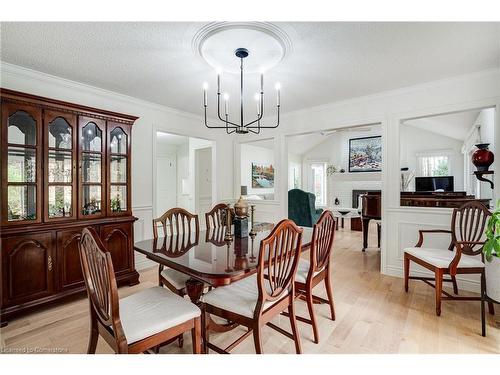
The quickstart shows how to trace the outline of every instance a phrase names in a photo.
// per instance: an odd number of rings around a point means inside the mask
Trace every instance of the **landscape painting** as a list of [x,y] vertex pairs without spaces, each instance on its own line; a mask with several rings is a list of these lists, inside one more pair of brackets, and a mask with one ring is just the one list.
[[274,174],[275,170],[272,164],[266,165],[252,163],[252,188],[274,188]]
[[375,136],[371,137],[368,137],[352,139],[349,140],[349,172],[376,172],[381,171],[382,155],[382,143],[381,136]]

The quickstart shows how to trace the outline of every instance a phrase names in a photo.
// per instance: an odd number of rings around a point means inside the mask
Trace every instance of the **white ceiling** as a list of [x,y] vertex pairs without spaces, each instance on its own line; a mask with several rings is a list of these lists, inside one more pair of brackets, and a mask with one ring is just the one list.
[[468,111],[456,113],[410,120],[405,121],[405,124],[424,130],[455,139],[463,141],[465,140],[468,133],[474,124],[480,112],[479,110]]
[[[280,81],[282,88],[282,111],[287,112],[349,98],[467,73],[498,67],[500,59],[500,23],[328,23],[291,22],[274,24],[286,32],[293,46],[283,61],[265,74],[265,85],[267,114],[275,102],[274,83]],[[202,114],[202,83],[206,81],[210,84],[209,106],[212,111],[215,97],[215,71],[192,49],[192,41],[198,30],[206,24],[177,22],[155,23],[3,23],[1,25],[1,57],[3,61],[110,90],[197,114]],[[237,114],[238,76],[226,74],[223,78],[223,90],[230,92],[231,113]],[[258,86],[258,74],[249,74],[244,84],[248,91],[247,116],[256,112],[253,94]]]

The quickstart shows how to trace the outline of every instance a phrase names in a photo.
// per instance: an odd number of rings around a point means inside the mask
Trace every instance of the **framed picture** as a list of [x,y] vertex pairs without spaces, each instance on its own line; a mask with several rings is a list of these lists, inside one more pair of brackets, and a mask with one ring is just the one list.
[[275,172],[274,168],[271,164],[267,165],[252,163],[252,169],[251,167],[252,175],[252,188],[274,188],[274,176]]
[[382,143],[381,136],[370,136],[372,137],[355,138],[349,140],[349,172],[377,172],[381,171],[382,155]]

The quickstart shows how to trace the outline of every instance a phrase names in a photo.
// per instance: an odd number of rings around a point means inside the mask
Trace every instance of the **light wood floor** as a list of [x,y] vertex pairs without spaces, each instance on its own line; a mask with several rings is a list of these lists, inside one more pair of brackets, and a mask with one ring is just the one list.
[[[500,306],[496,306],[496,317],[488,316],[488,338],[480,337],[480,308],[478,302],[443,302],[442,317],[435,317],[434,290],[420,281],[411,282],[409,294],[404,292],[402,279],[380,275],[380,252],[376,249],[368,249],[365,254],[360,251],[361,233],[340,229],[335,240],[333,255],[333,287],[337,317],[336,321],[329,320],[328,305],[315,305],[320,333],[320,344],[313,344],[311,326],[298,322],[304,353],[500,353]],[[88,335],[88,304],[86,298],[52,307],[12,320],[7,327],[1,329],[1,345],[3,353],[30,348],[35,351],[44,351],[48,348],[55,348],[62,352],[75,353],[85,353]],[[294,353],[293,342],[270,328],[264,327],[263,332],[264,353]],[[141,283],[137,286],[120,288],[120,295],[125,296],[144,288],[157,285],[157,269],[153,268],[141,272]],[[211,341],[221,346],[228,345],[243,331],[241,327],[223,334],[211,334]],[[184,348],[180,349],[175,343],[161,349],[162,353],[191,353],[191,338],[186,334]],[[250,337],[232,351],[236,353],[254,353],[253,339]],[[97,349],[97,353],[111,353],[110,347],[100,338]],[[298,315],[307,316],[307,310],[304,302],[296,301]],[[289,330],[288,318],[277,317],[275,323]],[[324,288],[320,284],[315,290],[316,294],[325,296]],[[370,243],[376,243],[376,238],[371,234]]]

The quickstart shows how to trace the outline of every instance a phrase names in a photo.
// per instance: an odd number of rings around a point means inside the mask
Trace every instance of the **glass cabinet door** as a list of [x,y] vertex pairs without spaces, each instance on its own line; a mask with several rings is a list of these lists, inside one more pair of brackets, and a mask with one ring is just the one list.
[[76,144],[75,140],[76,136],[76,115],[52,111],[44,111],[44,120],[46,139],[45,143],[46,147],[46,169],[45,216],[45,220],[49,221],[72,218],[76,218]]
[[2,110],[2,195],[8,199],[2,200],[2,207],[4,214],[2,214],[2,224],[21,224],[41,222],[41,166],[41,122],[41,112],[39,108],[20,104],[2,103]]
[[130,157],[130,126],[111,122],[108,122],[108,188],[108,215],[130,214],[130,194],[128,190],[129,185]]
[[79,117],[79,135],[80,163],[79,218],[90,218],[103,216],[106,214],[105,207],[105,192],[104,187],[105,177],[104,173],[105,169],[105,121],[88,117]]

